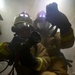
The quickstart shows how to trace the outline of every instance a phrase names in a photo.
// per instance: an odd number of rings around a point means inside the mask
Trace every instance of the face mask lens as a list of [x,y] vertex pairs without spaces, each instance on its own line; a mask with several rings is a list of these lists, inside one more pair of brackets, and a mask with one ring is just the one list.
[[41,23],[37,23],[37,27],[40,29],[41,29],[45,26],[42,26],[45,24]]
[[42,29],[49,29],[50,23],[46,22],[41,22],[43,23],[37,23],[37,28]]

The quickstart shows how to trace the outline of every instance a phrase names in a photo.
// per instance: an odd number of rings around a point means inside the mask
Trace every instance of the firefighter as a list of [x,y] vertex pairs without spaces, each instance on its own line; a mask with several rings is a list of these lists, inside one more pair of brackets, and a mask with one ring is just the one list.
[[46,69],[49,64],[50,60],[47,52],[45,47],[40,43],[41,39],[40,34],[37,32],[33,30],[35,30],[32,25],[32,20],[29,15],[29,14],[25,12],[21,12],[23,13],[19,14],[19,16],[15,17],[14,24],[11,29],[15,34],[14,33],[14,37],[11,42],[7,42],[3,43],[0,44],[0,57],[1,55],[0,60],[6,59],[9,60],[9,65],[13,65],[13,67],[11,71],[10,71],[8,75],[10,75],[12,72],[12,75],[14,75],[13,71],[15,67],[17,74],[18,75],[39,75],[42,71],[46,70]]
[[[73,30],[71,26],[71,24],[65,15],[59,11],[56,3],[52,3],[46,6],[46,13],[44,13],[44,11],[39,12],[39,16],[37,16],[37,17],[34,21],[34,27],[35,27],[37,31],[39,31],[42,37],[42,41],[41,41],[42,43],[46,48],[49,55],[51,61],[49,67],[48,66],[47,71],[43,72],[42,75],[67,75],[67,70],[68,72],[67,66],[72,67],[72,65],[68,62],[73,62],[65,58],[64,54],[61,52],[61,49],[67,49],[72,47],[74,43],[74,35]],[[60,30],[60,32],[57,31]],[[46,16],[43,16],[44,15]]]

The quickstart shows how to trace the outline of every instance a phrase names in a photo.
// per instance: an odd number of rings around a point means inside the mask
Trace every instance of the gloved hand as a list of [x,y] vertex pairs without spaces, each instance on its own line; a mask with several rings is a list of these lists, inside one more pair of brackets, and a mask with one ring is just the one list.
[[40,42],[41,41],[41,37],[40,37],[39,33],[35,32],[32,32],[27,42],[21,46],[21,56],[20,60],[22,65],[26,65],[24,66],[35,68],[38,64],[38,59],[37,61],[36,57],[33,56],[30,52],[30,48],[34,45]]
[[39,33],[37,32],[32,32],[28,39],[28,42],[33,45],[37,44],[37,43],[41,42],[41,37]]
[[52,24],[54,27],[55,25],[60,29],[61,33],[63,33],[68,32],[68,31],[71,27],[71,25],[66,16],[64,15],[66,14],[61,13],[58,9],[57,5],[54,3],[52,4],[50,4],[46,6],[46,20]]
[[22,42],[25,42],[21,40],[23,39],[18,38],[20,37],[18,36],[14,36],[12,40],[9,44],[8,46],[11,52],[17,52],[15,51],[19,50],[20,47]]
[[23,49],[23,51],[21,53],[20,60],[21,64],[27,67],[34,68],[38,65],[38,60],[35,58],[37,57],[35,57],[30,53],[30,49]]
[[9,65],[12,65],[15,59],[16,52],[20,50],[21,45],[22,41],[18,36],[14,36],[12,40],[9,44],[8,47],[10,51],[9,60]]
[[23,44],[25,45],[22,45],[20,49],[21,49],[20,52],[21,52],[20,56],[20,60],[21,64],[27,67],[35,68],[38,64],[38,62],[36,58],[30,53],[30,49],[32,45],[28,44]]

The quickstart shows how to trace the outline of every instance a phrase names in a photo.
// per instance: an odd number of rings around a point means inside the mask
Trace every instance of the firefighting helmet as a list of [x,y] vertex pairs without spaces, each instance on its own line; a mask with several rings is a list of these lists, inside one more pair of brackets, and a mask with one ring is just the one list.
[[34,21],[34,27],[40,29],[40,30],[43,29],[49,29],[50,23],[45,20],[46,16],[45,18],[46,14],[44,11],[40,11],[37,15],[37,17]]
[[23,30],[28,29],[29,30],[33,29],[32,24],[32,20],[29,15],[28,13],[24,12],[23,12],[21,13],[16,17],[15,16],[14,23],[14,24],[11,29],[13,31],[11,32],[19,33],[21,29],[22,30],[25,29]]

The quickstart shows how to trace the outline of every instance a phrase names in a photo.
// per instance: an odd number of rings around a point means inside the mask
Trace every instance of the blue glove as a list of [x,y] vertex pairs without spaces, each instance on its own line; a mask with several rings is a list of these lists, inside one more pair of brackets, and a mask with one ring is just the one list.
[[71,27],[71,25],[69,21],[65,15],[66,14],[64,14],[58,10],[58,8],[56,4],[57,3],[53,3],[46,6],[46,20],[52,24],[54,27],[55,25],[60,29],[61,33],[65,33],[68,32]]

